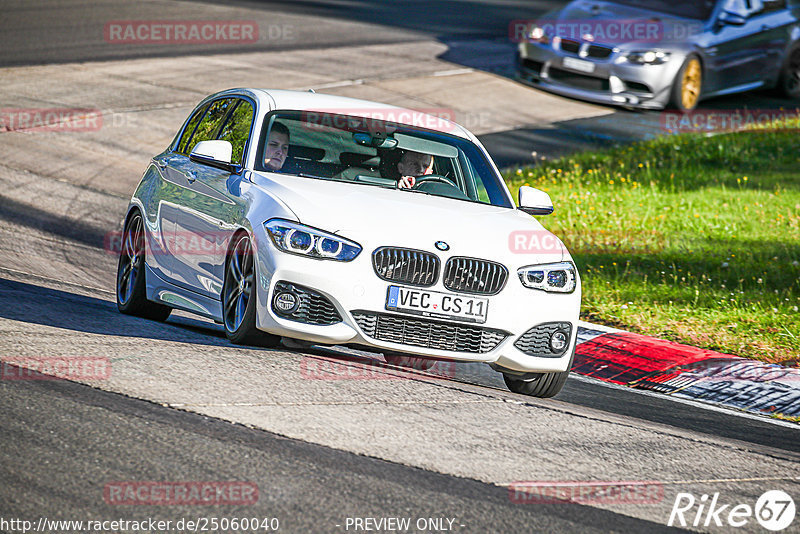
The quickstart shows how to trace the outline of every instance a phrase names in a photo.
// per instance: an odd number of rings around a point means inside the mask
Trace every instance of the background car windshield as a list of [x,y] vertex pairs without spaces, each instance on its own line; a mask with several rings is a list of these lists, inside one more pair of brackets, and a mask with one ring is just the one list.
[[680,17],[702,20],[706,20],[711,16],[716,2],[712,0],[612,0],[616,3],[644,9],[656,11]]
[[433,163],[428,172],[416,175],[416,185],[408,191],[512,208],[513,204],[510,199],[500,177],[477,146],[468,140],[447,134],[385,121],[327,113],[305,112],[277,112],[266,117],[257,155],[256,170],[272,172],[265,164],[265,148],[270,132],[277,122],[288,128],[290,135],[288,155],[279,172],[309,178],[339,181],[362,185],[396,189],[401,176],[398,165],[406,152],[415,152]]

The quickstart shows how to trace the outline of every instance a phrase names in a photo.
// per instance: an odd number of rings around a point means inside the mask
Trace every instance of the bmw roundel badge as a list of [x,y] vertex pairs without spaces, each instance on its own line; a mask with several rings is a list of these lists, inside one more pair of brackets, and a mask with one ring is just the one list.
[[442,241],[436,241],[435,246],[438,250],[442,251],[446,251],[450,249],[450,247],[446,242]]

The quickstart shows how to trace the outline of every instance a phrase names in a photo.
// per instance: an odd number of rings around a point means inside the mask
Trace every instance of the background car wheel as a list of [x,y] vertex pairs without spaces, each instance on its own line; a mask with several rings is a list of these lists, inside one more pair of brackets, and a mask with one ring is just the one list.
[[144,266],[145,262],[145,240],[143,220],[141,214],[136,210],[126,223],[123,232],[122,247],[119,258],[116,287],[117,306],[120,312],[127,314],[160,321],[165,321],[171,312],[171,308],[167,306],[147,300],[146,291]]
[[780,84],[780,88],[785,96],[792,99],[800,99],[800,46],[796,46],[790,53],[781,73]]
[[431,369],[435,365],[436,361],[431,359],[414,357],[403,355],[384,354],[384,360],[391,365],[411,368],[424,371]]
[[561,390],[569,375],[570,371],[563,372],[544,373],[538,378],[528,381],[516,379],[504,373],[503,377],[508,389],[515,393],[527,395],[542,398],[549,398],[558,394]]
[[280,341],[280,337],[256,330],[256,310],[255,263],[250,237],[245,234],[240,234],[234,238],[234,245],[227,256],[222,296],[223,323],[228,339],[235,344],[242,344],[264,346],[276,346]]
[[699,57],[695,55],[689,55],[678,73],[672,87],[670,103],[671,107],[684,111],[688,111],[695,109],[700,99],[702,89],[703,77],[702,66]]

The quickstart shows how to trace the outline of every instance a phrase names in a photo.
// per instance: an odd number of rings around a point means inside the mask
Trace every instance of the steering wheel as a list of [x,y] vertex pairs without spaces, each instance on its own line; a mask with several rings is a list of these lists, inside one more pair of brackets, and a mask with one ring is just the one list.
[[443,176],[434,174],[420,176],[415,178],[415,185],[410,189],[417,189],[423,184],[430,182],[436,182],[443,183],[452,187],[459,189],[456,184],[449,179]]

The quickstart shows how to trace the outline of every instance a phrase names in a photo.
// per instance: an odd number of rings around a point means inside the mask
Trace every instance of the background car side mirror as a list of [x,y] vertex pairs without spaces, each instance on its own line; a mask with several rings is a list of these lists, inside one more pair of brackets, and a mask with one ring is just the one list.
[[718,23],[722,25],[740,26],[745,25],[747,20],[745,16],[735,13],[728,11],[722,11],[718,18]]
[[521,186],[518,195],[518,209],[532,215],[548,215],[553,213],[554,207],[550,196],[544,191],[528,186]]
[[210,140],[197,143],[190,154],[190,160],[194,162],[222,169],[232,173],[238,173],[241,169],[240,165],[231,164],[232,150],[232,145],[229,141],[221,140]]

